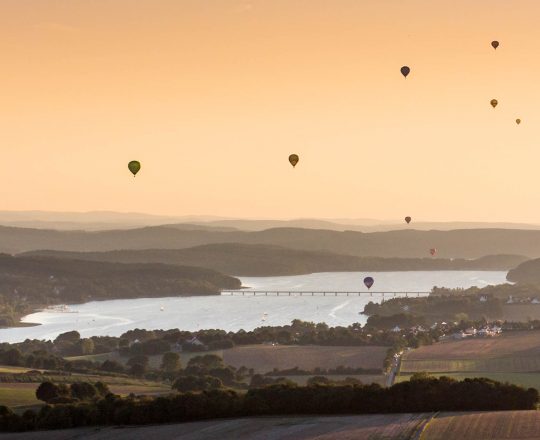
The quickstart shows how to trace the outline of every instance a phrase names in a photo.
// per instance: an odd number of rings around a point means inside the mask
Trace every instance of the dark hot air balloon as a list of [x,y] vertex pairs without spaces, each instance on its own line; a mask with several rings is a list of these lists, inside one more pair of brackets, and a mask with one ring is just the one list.
[[406,78],[409,74],[410,72],[410,68],[407,66],[402,66],[400,70],[402,75]]
[[141,167],[141,166],[140,162],[136,161],[130,161],[128,165],[128,169],[130,170],[134,177],[135,177],[138,172],[140,171]]
[[374,279],[371,277],[368,277],[364,278],[364,283],[367,288],[370,289],[374,283]]
[[291,154],[289,157],[289,161],[293,167],[295,167],[299,161],[299,156],[295,154]]
[[495,49],[497,49],[499,46],[499,42],[495,40],[491,42],[491,46]]
[[498,101],[496,99],[492,99],[490,102],[491,106],[494,108],[498,105]]
[[408,217],[405,217],[405,220],[408,225],[411,221],[412,219],[410,216],[406,216]]
[[516,119],[516,124],[518,124],[518,126],[521,122],[521,119],[517,118],[519,119]]

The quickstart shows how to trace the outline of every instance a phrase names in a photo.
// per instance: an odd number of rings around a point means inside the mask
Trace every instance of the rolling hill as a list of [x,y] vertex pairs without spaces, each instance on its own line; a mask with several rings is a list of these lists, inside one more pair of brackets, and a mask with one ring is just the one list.
[[521,255],[532,258],[540,257],[540,231],[535,230],[481,229],[466,229],[447,231],[426,231],[408,230],[366,233],[350,231],[339,231],[291,228],[279,228],[253,232],[194,229],[186,230],[173,225],[123,230],[98,231],[94,232],[80,231],[58,231],[22,228],[0,227],[0,252],[15,253],[42,249],[86,252],[125,249],[180,249],[208,244],[225,243],[260,244],[279,246],[300,250],[321,251],[357,256],[415,258],[429,257],[429,249],[434,247],[438,249],[437,258],[479,258],[483,256],[500,254]]
[[509,271],[507,278],[509,281],[518,283],[523,284],[527,284],[540,285],[540,259],[535,259],[528,261],[524,262],[515,268]]
[[128,263],[162,263],[203,267],[238,276],[271,276],[304,274],[318,272],[375,271],[447,270],[508,270],[525,261],[526,257],[511,255],[502,255],[488,256],[473,260],[457,259],[405,258],[360,257],[321,251],[311,251],[292,249],[269,245],[225,243],[205,245],[183,249],[126,250],[103,252],[86,252],[34,251],[24,255],[40,255],[71,259]]
[[0,254],[0,298],[3,294],[7,299],[14,300],[18,299],[26,303],[41,304],[52,304],[82,302],[94,300],[146,297],[157,297],[205,294],[217,294],[222,289],[234,289],[240,287],[240,280],[221,274],[213,270],[193,267],[158,264],[128,264],[105,262],[95,262],[44,257],[14,257]]

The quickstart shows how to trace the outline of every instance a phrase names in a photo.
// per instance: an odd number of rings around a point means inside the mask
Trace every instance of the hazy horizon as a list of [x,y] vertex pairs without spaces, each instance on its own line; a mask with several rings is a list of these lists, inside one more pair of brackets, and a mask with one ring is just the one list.
[[[7,0],[0,5],[0,46],[4,61],[0,76],[3,105],[0,111],[0,143],[3,147],[2,208],[9,210],[88,211],[107,210],[181,216],[196,212],[231,218],[389,219],[397,223],[409,214],[414,220],[540,223],[540,197],[536,175],[540,157],[535,130],[540,118],[536,110],[540,90],[536,85],[540,70],[540,30],[537,25],[539,1],[427,1],[338,0],[331,3],[308,0],[175,1],[161,0],[90,2],[80,0],[57,2]],[[135,179],[128,173],[127,162],[140,159],[143,168]],[[294,170],[286,160],[292,152],[301,157]],[[406,80],[399,70],[405,64],[412,68]],[[501,42],[497,51],[489,45],[494,38]],[[488,104],[494,97],[500,102],[495,110]]]

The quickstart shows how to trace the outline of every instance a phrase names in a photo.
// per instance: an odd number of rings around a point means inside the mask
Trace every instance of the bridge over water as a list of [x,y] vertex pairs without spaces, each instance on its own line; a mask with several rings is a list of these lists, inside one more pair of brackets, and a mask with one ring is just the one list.
[[314,297],[337,296],[349,296],[378,297],[386,298],[399,297],[415,297],[426,296],[431,293],[427,291],[339,291],[335,290],[321,291],[310,290],[306,291],[284,290],[222,290],[220,295],[227,296],[268,296],[272,297],[283,296],[299,296]]

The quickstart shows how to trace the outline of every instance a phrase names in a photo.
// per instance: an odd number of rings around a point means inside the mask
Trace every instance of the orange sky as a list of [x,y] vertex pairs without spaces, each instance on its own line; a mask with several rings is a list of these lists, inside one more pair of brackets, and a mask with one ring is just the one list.
[[[406,215],[425,220],[498,220],[540,222],[540,35],[540,1],[536,0],[101,0],[4,0],[0,1],[0,146],[1,156],[0,209],[87,210],[101,209],[169,214],[209,214],[240,217],[361,217],[399,219]],[[136,180],[129,176],[127,161],[139,159],[143,167]],[[291,152],[300,154],[300,164],[293,171],[286,159]],[[413,69],[406,81],[398,71],[405,63]],[[489,45],[494,38],[502,43],[496,52]],[[496,110],[488,104],[493,97],[500,101]]]

